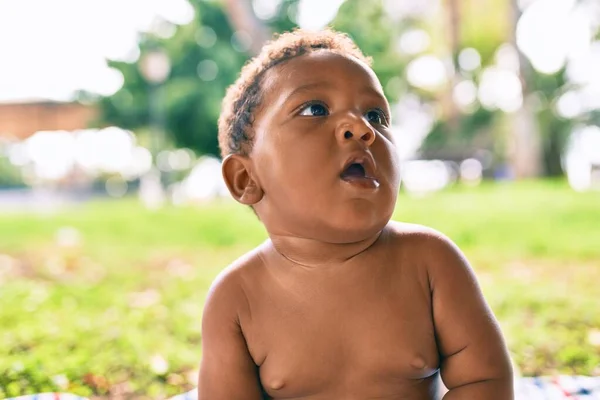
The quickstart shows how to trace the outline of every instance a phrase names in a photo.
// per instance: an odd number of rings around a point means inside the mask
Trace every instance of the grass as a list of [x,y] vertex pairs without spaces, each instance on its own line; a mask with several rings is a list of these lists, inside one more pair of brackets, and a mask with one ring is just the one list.
[[[85,396],[113,396],[163,398],[191,389],[195,383],[200,351],[200,323],[204,298],[212,280],[224,266],[266,238],[264,230],[250,211],[230,202],[217,202],[193,208],[166,208],[157,212],[146,211],[132,199],[98,203],[90,203],[54,214],[0,214],[0,389],[0,398],[43,391],[66,391]],[[453,239],[471,260],[488,301],[503,327],[515,364],[524,376],[556,373],[600,375],[600,315],[597,311],[600,276],[600,193],[574,193],[560,180],[511,184],[490,184],[475,188],[456,187],[429,197],[413,198],[401,193],[394,219],[420,223],[439,229]]]

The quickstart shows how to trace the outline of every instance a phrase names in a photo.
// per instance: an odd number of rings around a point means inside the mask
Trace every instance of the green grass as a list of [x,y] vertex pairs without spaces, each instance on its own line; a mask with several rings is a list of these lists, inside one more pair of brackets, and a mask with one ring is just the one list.
[[[129,397],[163,398],[193,388],[200,354],[200,323],[204,298],[211,281],[223,267],[267,237],[254,215],[247,209],[231,202],[212,203],[193,208],[168,208],[155,212],[145,210],[134,200],[85,204],[56,214],[0,214],[0,398],[41,391],[62,390],[86,396],[123,394]],[[600,375],[600,345],[594,337],[600,334],[600,314],[597,310],[600,278],[600,193],[574,193],[562,182],[547,181],[512,184],[485,185],[478,188],[454,188],[423,199],[400,195],[394,219],[424,224],[441,230],[457,243],[472,262],[487,298],[503,328],[515,363],[523,375],[563,373]],[[70,233],[63,228],[75,228],[81,239],[69,245],[59,238]]]

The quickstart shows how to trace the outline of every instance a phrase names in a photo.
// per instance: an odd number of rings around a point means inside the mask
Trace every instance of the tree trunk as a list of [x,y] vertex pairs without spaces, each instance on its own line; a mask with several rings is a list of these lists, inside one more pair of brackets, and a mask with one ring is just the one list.
[[271,36],[271,32],[254,13],[251,2],[250,0],[226,0],[224,3],[225,7],[224,9],[227,14],[231,25],[235,31],[244,31],[251,37],[252,41],[249,49],[254,56],[259,53],[263,45]]
[[[444,112],[451,133],[456,140],[459,135],[459,112],[456,104],[453,98],[453,91],[459,79],[459,65],[458,60],[460,51],[461,37],[460,33],[461,19],[460,0],[448,0],[447,3],[447,24],[449,34],[452,72],[450,76],[447,90],[444,96]],[[455,141],[450,139],[449,144]]]
[[520,51],[517,46],[516,33],[517,24],[521,15],[517,2],[517,0],[511,0],[511,17],[512,21],[511,25],[510,39],[512,44],[519,54],[519,77],[522,83],[523,105],[519,110],[514,113],[508,115],[510,128],[509,133],[507,151],[508,149],[507,160],[516,179],[530,178],[540,176],[543,171],[543,153],[539,128],[535,113],[533,102],[531,100],[531,87],[530,83],[531,73],[528,61]]

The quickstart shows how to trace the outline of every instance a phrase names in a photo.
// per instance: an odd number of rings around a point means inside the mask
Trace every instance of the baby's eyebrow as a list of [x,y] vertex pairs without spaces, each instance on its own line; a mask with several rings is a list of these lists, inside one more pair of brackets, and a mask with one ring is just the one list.
[[302,85],[296,88],[284,98],[283,103],[284,104],[288,102],[291,98],[300,93],[304,92],[309,91],[312,89],[319,88],[330,87],[334,86],[329,82],[325,81],[319,81],[317,82],[310,83],[308,84]]
[[[285,104],[291,99],[298,94],[319,88],[331,88],[335,86],[331,82],[325,81],[318,81],[299,86],[292,91],[287,95],[286,95],[281,104]],[[377,99],[383,102],[387,105],[387,100],[384,95],[370,86],[365,86],[360,93]]]
[[361,93],[377,98],[387,104],[387,100],[385,96],[380,92],[376,90],[375,91],[372,87],[366,86],[361,92]]

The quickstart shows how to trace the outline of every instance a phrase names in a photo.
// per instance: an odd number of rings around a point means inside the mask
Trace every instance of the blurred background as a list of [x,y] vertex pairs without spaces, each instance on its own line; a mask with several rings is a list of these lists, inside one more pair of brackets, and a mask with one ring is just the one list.
[[231,201],[220,176],[216,123],[225,89],[236,79],[241,67],[275,33],[298,27],[317,30],[329,25],[350,35],[373,62],[393,111],[393,129],[402,166],[402,183],[395,219],[425,224],[441,230],[458,243],[472,263],[487,298],[503,327],[517,371],[524,376],[563,374],[600,375],[600,315],[598,308],[600,273],[600,1],[591,0],[0,0],[0,351],[0,397],[55,390],[90,396],[118,398],[162,398],[194,388],[200,354],[200,320],[206,291],[219,270],[267,237],[253,213]]

